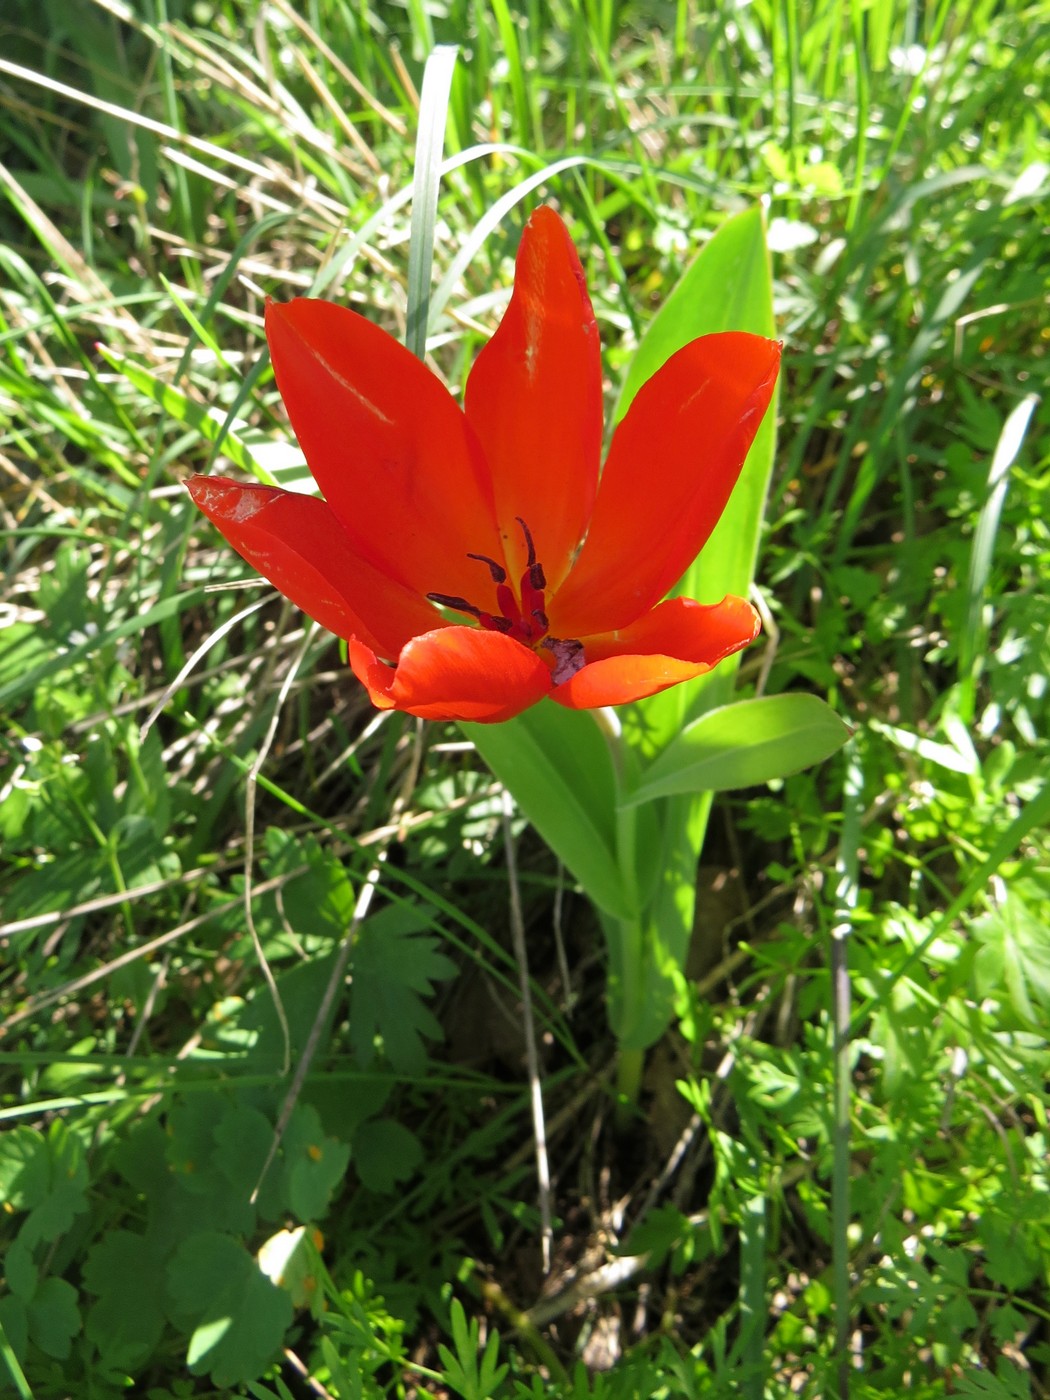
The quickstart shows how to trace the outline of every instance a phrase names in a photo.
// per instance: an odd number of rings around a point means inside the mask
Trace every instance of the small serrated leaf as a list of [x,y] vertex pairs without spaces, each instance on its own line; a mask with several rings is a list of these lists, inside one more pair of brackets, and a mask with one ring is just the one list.
[[375,1059],[377,1037],[381,1039],[384,1052],[394,1068],[405,1075],[421,1074],[426,1062],[425,1040],[441,1037],[440,1025],[421,998],[431,992],[433,983],[454,976],[454,964],[438,950],[438,939],[422,930],[428,927],[425,913],[406,905],[384,909],[360,928],[353,950],[350,1029],[355,1052],[362,1066],[368,1066]]
[[403,1125],[391,1119],[377,1119],[362,1124],[353,1138],[354,1164],[362,1183],[374,1191],[390,1191],[414,1172],[423,1158],[422,1148],[417,1137]]

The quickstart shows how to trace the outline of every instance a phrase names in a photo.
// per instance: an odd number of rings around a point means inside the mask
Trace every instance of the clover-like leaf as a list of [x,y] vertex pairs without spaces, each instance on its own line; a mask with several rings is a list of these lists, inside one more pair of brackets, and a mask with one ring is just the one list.
[[47,1278],[40,1285],[27,1308],[29,1337],[45,1354],[59,1360],[64,1360],[70,1355],[73,1337],[81,1330],[81,1320],[76,1289],[65,1280],[58,1278]]
[[122,1369],[133,1370],[144,1365],[152,1354],[162,1334],[164,1321],[162,1275],[155,1247],[143,1237],[126,1230],[117,1230],[104,1235],[92,1248],[83,1264],[84,1287],[97,1298],[88,1312],[85,1325],[86,1336],[96,1345],[105,1364]]
[[293,1315],[292,1300],[262,1273],[255,1259],[231,1237],[214,1231],[202,1231],[186,1238],[166,1268],[166,1284],[173,1319],[182,1330],[192,1330],[186,1361],[194,1375],[209,1374],[216,1387],[229,1388],[258,1378],[278,1351]]
[[88,1209],[86,1194],[88,1176],[80,1140],[61,1122],[54,1122],[45,1135],[32,1128],[19,1127],[0,1137],[0,1194],[10,1210],[29,1212],[21,1230],[21,1237],[26,1246],[57,1239],[69,1229],[75,1217]]

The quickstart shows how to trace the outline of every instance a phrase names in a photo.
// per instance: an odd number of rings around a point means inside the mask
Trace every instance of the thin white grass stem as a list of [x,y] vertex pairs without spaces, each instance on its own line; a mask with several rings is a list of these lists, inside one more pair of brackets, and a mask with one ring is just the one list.
[[163,692],[139,730],[139,744],[144,743],[154,723],[188,676],[196,667],[200,659],[241,622],[271,601],[273,595],[267,592],[267,596],[236,613],[215,629],[212,633],[193,653]]
[[271,169],[206,140],[183,133],[165,123],[157,121],[131,109],[112,103],[0,57],[0,71],[14,78],[48,90],[59,96],[183,146],[209,156],[222,165],[231,166],[270,184],[281,182],[301,199],[309,200],[312,207],[324,209],[338,218],[345,214],[345,208],[335,200],[317,190],[307,182],[296,180],[275,167]]
[[450,92],[457,51],[455,46],[439,45],[428,57],[424,73],[415,156],[409,254],[406,342],[408,348],[421,359],[425,357],[432,279],[434,240],[443,150]]
[[490,232],[497,227],[508,212],[523,201],[538,187],[564,171],[598,163],[584,156],[573,155],[560,159],[519,181],[507,192],[496,199],[477,221],[470,235],[463,243],[431,298],[432,306],[435,316],[441,313],[465,270]]
[[512,825],[513,800],[505,788],[502,794],[502,815],[509,885],[509,906],[512,941],[519,972],[527,1068],[532,1112],[541,1227],[541,1251],[544,1274],[550,1273],[553,1235],[551,1212],[549,1162],[547,1152],[544,1111],[536,1041],[528,962]]

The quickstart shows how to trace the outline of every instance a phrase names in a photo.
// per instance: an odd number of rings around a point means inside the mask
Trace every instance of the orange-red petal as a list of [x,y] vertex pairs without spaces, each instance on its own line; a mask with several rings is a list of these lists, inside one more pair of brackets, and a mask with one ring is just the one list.
[[350,309],[319,300],[298,299],[284,305],[268,304],[265,325],[278,386],[312,473],[355,550],[378,569],[424,596],[431,591],[470,597],[486,579],[484,568],[466,557],[468,552],[492,554],[499,548],[491,486],[482,453],[461,409],[436,376],[390,335]]
[[340,637],[357,636],[380,655],[396,656],[410,637],[435,626],[436,613],[428,603],[360,558],[351,547],[336,517],[320,498],[216,477],[194,476],[186,483],[192,499],[239,554],[309,616]]
[[555,598],[547,599],[552,632],[559,636],[578,636],[628,626],[668,592],[699,552],[721,515],[773,393],[781,352],[778,343],[738,331],[701,337],[675,353],[639,391],[616,430],[601,479],[591,526],[577,563]]
[[466,384],[465,409],[485,452],[492,477],[497,513],[508,565],[516,583],[526,565],[526,547],[516,516],[528,523],[550,588],[556,588],[567,572],[592,512],[599,471],[602,433],[602,389],[599,335],[578,255],[563,221],[551,208],[541,207],[528,219],[518,251],[513,296],[496,332],[479,354]]
[[625,703],[643,698],[705,673],[726,657],[750,643],[759,632],[759,618],[749,602],[729,594],[720,604],[706,606],[684,598],[669,599],[627,628],[584,640],[587,662],[577,673],[553,689],[551,698],[570,708],[585,709]]
[[551,690],[550,672],[534,651],[500,633],[452,625],[414,638],[402,650],[395,669],[382,664],[370,648],[352,639],[349,644],[350,663],[356,676],[365,686],[374,705],[381,710],[396,709],[425,719],[494,722],[507,720],[535,703]]

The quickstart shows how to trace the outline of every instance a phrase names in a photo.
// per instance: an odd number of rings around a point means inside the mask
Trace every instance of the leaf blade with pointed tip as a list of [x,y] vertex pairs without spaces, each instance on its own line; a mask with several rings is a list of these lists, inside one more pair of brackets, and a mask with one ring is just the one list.
[[844,722],[819,697],[794,693],[741,701],[707,712],[694,721],[661,754],[623,804],[631,807],[657,798],[692,792],[721,791],[753,786],[784,777],[827,758],[846,742],[850,732]]

